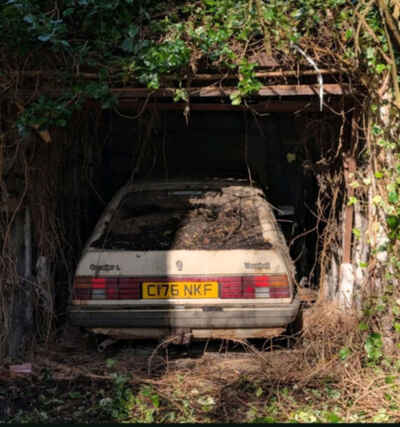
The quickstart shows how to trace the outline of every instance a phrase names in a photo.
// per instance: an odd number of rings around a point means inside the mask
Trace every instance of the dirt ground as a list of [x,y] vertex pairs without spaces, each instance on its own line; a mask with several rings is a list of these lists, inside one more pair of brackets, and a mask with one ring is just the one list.
[[193,343],[189,346],[170,345],[163,347],[154,342],[144,341],[140,342],[122,341],[110,346],[103,353],[97,350],[98,341],[94,341],[77,329],[68,329],[57,342],[45,347],[38,347],[32,358],[32,373],[19,375],[13,374],[7,364],[0,367],[0,422],[58,422],[81,423],[126,421],[189,422],[236,422],[239,412],[245,422],[250,407],[247,402],[249,391],[253,396],[256,390],[262,390],[256,384],[267,370],[290,384],[293,380],[286,374],[296,371],[297,349],[287,347],[290,343],[286,338],[275,341],[256,341],[252,343],[234,343],[223,340]]
[[[162,422],[175,420],[188,421],[234,421],[227,412],[232,402],[228,389],[233,385],[235,389],[242,378],[256,377],[266,363],[273,369],[279,369],[284,359],[286,368],[295,363],[294,350],[280,350],[260,352],[257,358],[248,347],[224,341],[194,344],[189,347],[171,345],[160,349],[154,341],[135,344],[128,342],[120,342],[107,348],[105,352],[98,352],[86,338],[81,337],[38,349],[33,358],[31,374],[18,375],[12,374],[7,366],[0,368],[0,420],[7,422],[107,422],[122,421],[129,418],[129,395],[141,396],[143,402],[134,402],[138,407],[142,406],[142,413],[135,415],[137,421],[145,421],[146,417]],[[246,390],[244,394],[235,396],[236,405],[242,406],[241,399],[246,399]],[[148,393],[157,395],[158,405],[149,400]]]

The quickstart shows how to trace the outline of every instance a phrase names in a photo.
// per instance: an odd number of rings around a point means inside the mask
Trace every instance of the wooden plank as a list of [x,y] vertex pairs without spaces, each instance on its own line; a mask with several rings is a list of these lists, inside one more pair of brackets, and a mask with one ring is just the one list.
[[[287,100],[283,102],[272,101],[274,102],[262,102],[254,104],[249,104],[249,107],[243,105],[239,106],[234,106],[228,103],[227,104],[215,103],[190,103],[190,111],[205,111],[226,112],[224,111],[238,112],[250,109],[260,113],[267,112],[298,112],[302,111],[315,112],[319,112],[319,103],[315,102]],[[143,105],[144,100],[140,101],[135,99],[123,99],[125,98],[119,100],[119,107],[123,110],[139,110],[142,108],[149,109],[153,108],[162,111],[183,111],[186,106],[186,103],[158,102],[148,102],[146,106]],[[334,108],[341,108],[340,104],[334,103],[329,105]]]
[[[314,76],[319,74],[326,75],[336,75],[344,72],[337,69],[322,69],[318,71],[314,70],[289,70],[279,69],[281,70],[269,71],[259,71],[255,72],[255,77],[258,78],[295,77],[300,78],[303,76]],[[188,76],[191,81],[205,81],[227,79],[239,79],[238,74],[204,73],[200,73],[189,76],[185,75],[184,76],[176,74],[165,75],[161,77],[161,81],[175,81],[188,80]],[[51,80],[57,79],[58,73],[51,70],[15,70],[9,72],[12,76],[33,78],[42,77]],[[95,80],[99,80],[99,73],[83,72],[79,72],[78,76],[84,79]],[[132,79],[132,83],[137,80]]]
[[[258,93],[253,96],[299,96],[318,95],[319,91],[319,85],[278,85],[262,86]],[[120,89],[113,89],[112,92],[121,99],[126,98],[146,98],[151,96],[160,97],[173,97],[175,93],[176,88],[165,88],[152,91],[146,88],[124,88]],[[232,87],[226,88],[210,86],[199,88],[190,88],[187,90],[191,96],[204,97],[221,97],[228,96],[238,90]],[[324,95],[344,95],[352,93],[350,86],[347,84],[338,84],[324,84]]]
[[[314,84],[308,85],[274,85],[262,86],[259,92],[252,98],[258,98],[296,96],[318,96],[319,92],[319,85]],[[128,87],[126,88],[115,88],[110,91],[121,101],[140,99],[163,98],[173,98],[175,95],[176,88],[164,88],[156,90],[151,90],[147,88]],[[193,97],[207,98],[214,97],[227,97],[238,90],[233,87],[224,87],[208,86],[206,87],[193,87],[188,89],[188,93]],[[349,95],[355,92],[349,84],[330,84],[324,84],[324,95]],[[31,100],[35,98],[33,90],[21,90],[17,91],[20,98],[28,98]],[[52,96],[58,96],[65,92],[61,89],[44,90],[40,93]]]
[[[319,85],[276,85],[274,86],[265,86],[260,89],[259,95],[264,96],[285,96],[308,95],[319,95]],[[341,95],[350,94],[351,92],[348,85],[340,84],[324,84],[323,87],[325,95]]]
[[[336,69],[322,69],[318,72],[315,70],[287,70],[265,71],[258,71],[254,73],[256,78],[268,78],[291,77],[295,77],[300,78],[304,76],[314,76],[319,74],[326,75],[336,75],[342,73]],[[236,74],[199,73],[191,76],[191,81],[205,81],[227,79],[239,79],[238,75]],[[168,75],[162,77],[162,80],[187,80],[183,77],[178,75]]]

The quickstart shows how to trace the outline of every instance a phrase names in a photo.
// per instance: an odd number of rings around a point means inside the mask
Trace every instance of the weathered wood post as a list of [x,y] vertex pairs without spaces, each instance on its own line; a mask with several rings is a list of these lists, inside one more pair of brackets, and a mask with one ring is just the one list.
[[11,237],[16,266],[15,270],[16,274],[16,279],[14,283],[14,289],[9,321],[8,355],[13,360],[21,358],[24,354],[27,346],[26,344],[31,340],[33,331],[33,303],[32,299],[33,295],[32,280],[32,252],[31,229],[31,220],[30,209],[27,205],[21,211],[17,213],[12,228],[12,233]]
[[[346,206],[344,212],[343,243],[343,251],[342,262],[340,267],[338,293],[337,294],[337,299],[339,306],[342,310],[347,310],[352,309],[354,289],[354,271],[352,261],[352,238],[353,222],[354,208],[353,204],[349,204],[345,198]],[[351,180],[354,179],[354,175],[356,168],[356,162],[353,154],[345,154],[343,161],[343,166],[345,177],[346,192],[349,199],[354,196],[354,188],[351,184]],[[352,129],[355,125],[353,116],[353,120]]]

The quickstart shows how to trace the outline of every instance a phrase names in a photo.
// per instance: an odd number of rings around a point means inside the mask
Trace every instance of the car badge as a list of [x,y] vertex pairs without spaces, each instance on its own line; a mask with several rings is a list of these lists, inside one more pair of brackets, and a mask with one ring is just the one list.
[[179,271],[182,271],[183,267],[183,262],[180,260],[179,259],[176,263],[176,265]]

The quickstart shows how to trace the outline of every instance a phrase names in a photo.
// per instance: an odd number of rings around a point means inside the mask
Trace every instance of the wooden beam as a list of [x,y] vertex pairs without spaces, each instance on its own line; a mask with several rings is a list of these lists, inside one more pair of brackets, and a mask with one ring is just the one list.
[[[269,71],[259,71],[255,72],[255,78],[268,78],[291,77],[314,76],[319,74],[326,75],[336,75],[344,72],[336,69],[322,69],[317,72],[316,70],[284,70]],[[161,80],[166,81],[177,81],[190,79],[192,81],[205,81],[227,79],[239,79],[238,74],[204,73],[200,73],[192,75],[183,75],[173,74],[161,76]],[[15,70],[9,72],[14,76],[32,78],[41,77],[53,80],[58,77],[57,73],[51,70]],[[95,80],[99,80],[99,74],[90,72],[79,72],[76,76],[84,79]],[[136,81],[134,78],[132,82]]]
[[[262,86],[255,96],[267,97],[274,96],[307,96],[319,94],[319,85],[278,85]],[[164,88],[152,91],[146,88],[123,88],[119,89],[112,89],[112,92],[121,99],[126,98],[146,98],[150,96],[161,97],[173,97],[175,93],[176,88]],[[199,88],[191,88],[187,89],[190,96],[199,97],[226,97],[238,90],[232,87],[226,88],[210,86]],[[348,84],[324,84],[324,95],[342,95],[351,94],[352,90]]]
[[[234,106],[229,103],[224,104],[218,103],[190,103],[189,106],[191,111],[213,111],[217,112],[230,111],[237,111],[252,110],[260,113],[275,112],[286,112],[290,113],[299,112],[320,112],[319,102],[285,100],[284,102],[277,101],[259,102],[254,104]],[[120,99],[119,106],[120,110],[137,110],[154,108],[161,111],[183,111],[187,104],[181,102],[177,103],[167,102],[149,102],[144,106],[144,100],[128,99]],[[330,102],[329,105],[336,110],[339,110],[343,107],[337,102]]]
[[[309,95],[319,95],[319,85],[277,85],[275,86],[265,86],[261,88],[259,92],[258,92],[260,96],[286,96]],[[351,92],[349,85],[345,84],[323,84],[324,95],[341,95],[350,94]]]
[[[274,85],[262,86],[258,93],[253,96],[254,99],[273,97],[302,96],[319,96],[319,85],[313,84],[307,85],[303,84],[301,85]],[[115,88],[110,91],[118,98],[119,102],[130,100],[132,101],[141,99],[162,98],[174,98],[177,87],[163,88],[156,90],[152,90],[147,88],[129,87],[124,88]],[[190,96],[202,98],[212,98],[227,97],[238,90],[233,87],[218,87],[214,85],[203,87],[192,87],[187,90]],[[349,84],[324,84],[324,95],[332,95],[336,96],[353,94],[355,91]],[[34,90],[20,89],[17,94],[21,99],[25,98],[31,100],[35,98]],[[64,93],[64,89],[45,89],[39,93],[51,96],[58,96]]]
[[[336,75],[341,73],[341,71],[336,69],[322,69],[318,72],[315,70],[288,70],[266,71],[259,71],[254,73],[256,78],[268,78],[291,77],[296,77],[300,78],[303,76],[314,76],[319,74],[326,75]],[[191,81],[205,81],[227,79],[239,79],[238,75],[233,74],[201,73],[190,76]],[[186,76],[172,75],[162,76],[162,80],[185,80],[189,78]]]

